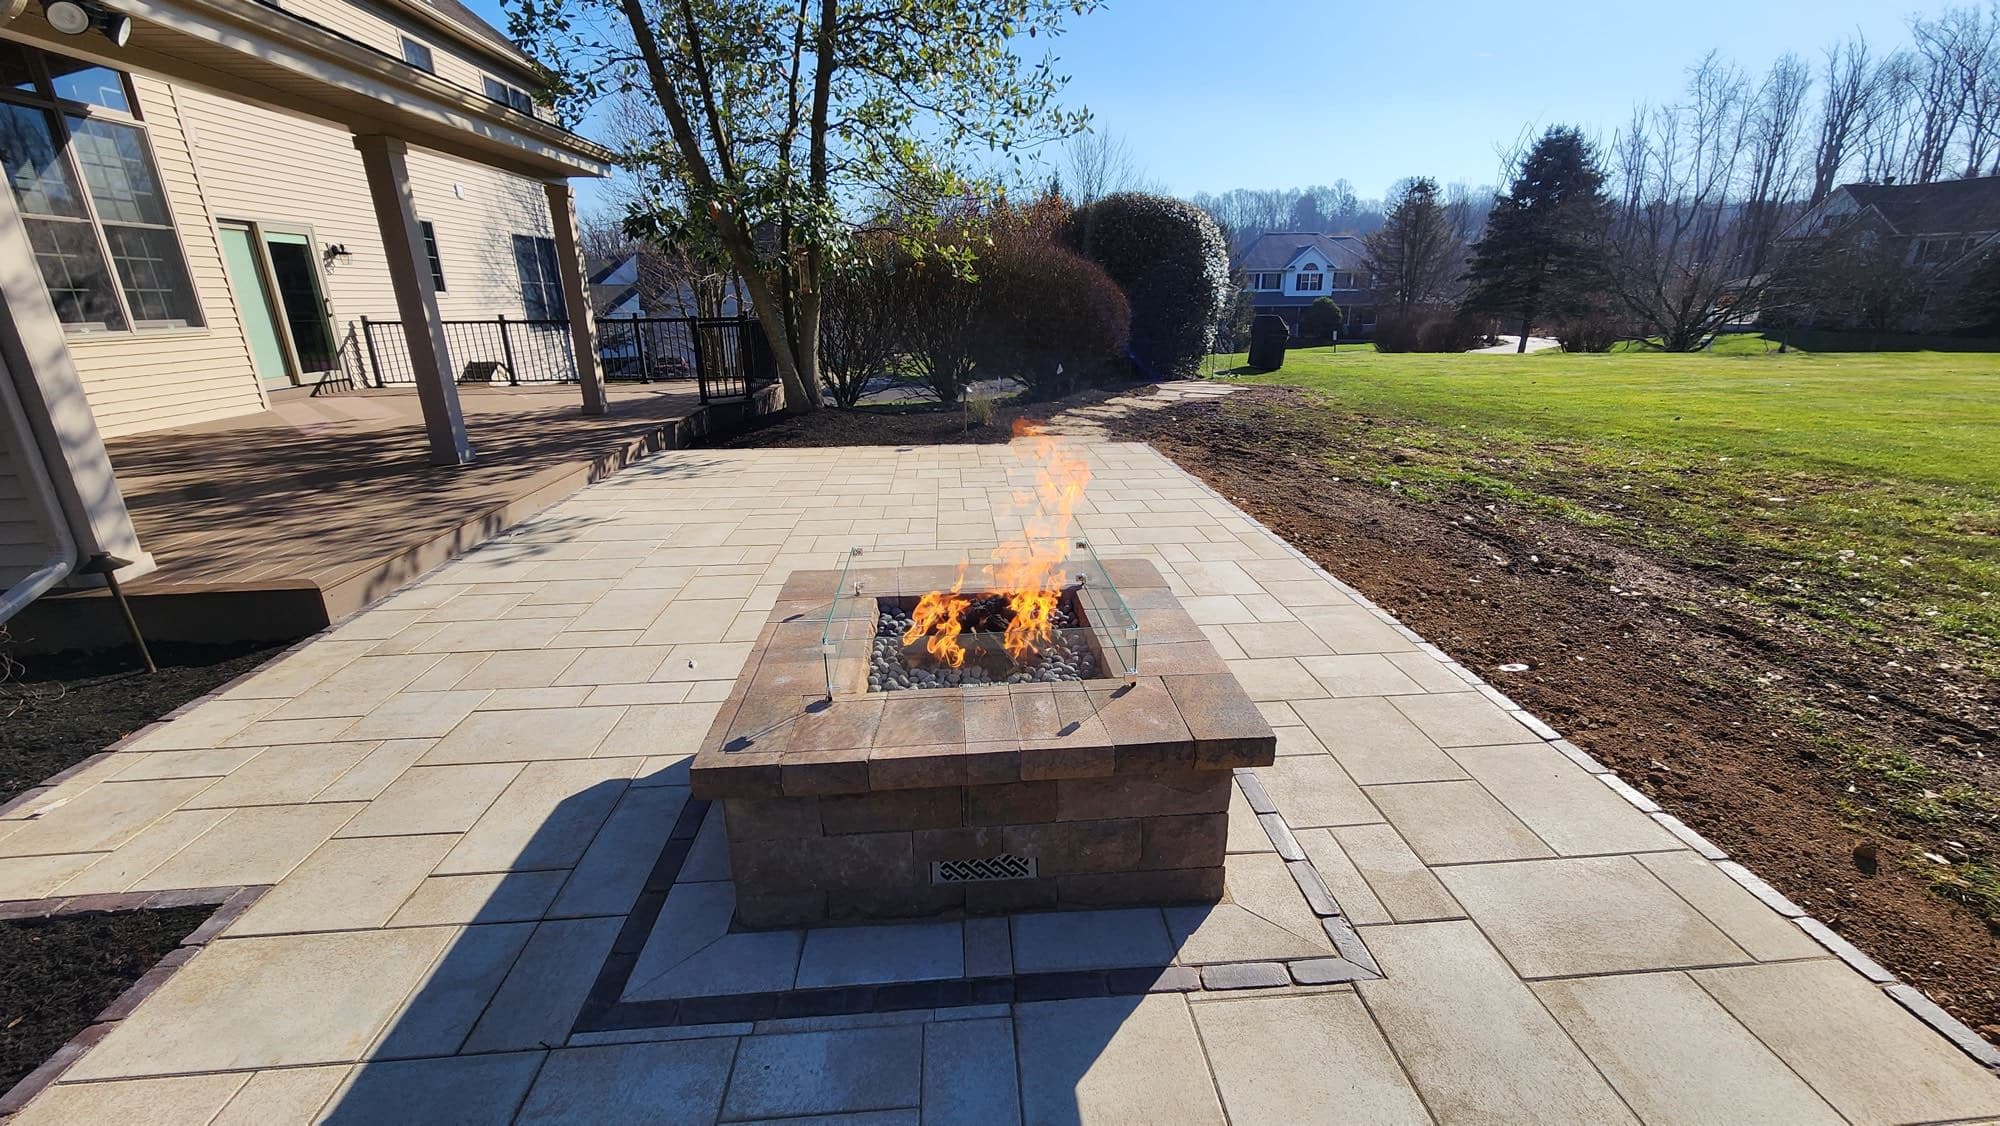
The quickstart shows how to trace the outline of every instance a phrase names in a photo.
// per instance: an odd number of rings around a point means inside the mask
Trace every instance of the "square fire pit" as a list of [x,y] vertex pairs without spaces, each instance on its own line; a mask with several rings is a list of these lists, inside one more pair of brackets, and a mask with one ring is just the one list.
[[1276,749],[1272,731],[1150,561],[1096,558],[1071,560],[1055,605],[1053,638],[1017,661],[999,646],[1006,613],[990,615],[991,635],[968,629],[962,665],[931,661],[922,642],[902,643],[903,616],[927,593],[955,586],[955,568],[920,567],[794,572],[691,766],[693,795],[722,802],[740,923],[753,927],[1040,908],[1211,902],[1220,898],[1232,769],[1271,763]]

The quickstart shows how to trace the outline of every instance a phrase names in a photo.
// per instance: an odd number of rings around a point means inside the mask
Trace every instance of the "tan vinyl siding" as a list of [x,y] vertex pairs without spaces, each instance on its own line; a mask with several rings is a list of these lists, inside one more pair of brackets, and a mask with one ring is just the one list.
[[149,137],[207,325],[201,329],[74,335],[69,340],[72,356],[102,434],[108,437],[254,412],[264,406],[223,270],[216,234],[203,207],[203,193],[177,111],[174,93],[163,83],[135,75],[140,112],[148,126]]
[[[215,218],[308,225],[320,250],[337,243],[349,252],[323,267],[336,335],[346,347],[360,348],[355,332],[359,317],[394,319],[398,312],[359,154],[346,130],[183,86],[179,91],[201,170],[208,205]],[[542,186],[537,182],[426,151],[412,150],[408,157],[416,211],[436,231],[446,283],[438,304],[445,319],[487,319],[500,315],[518,318],[524,314],[510,236],[552,234],[551,220]]]
[[24,460],[30,453],[16,449],[16,427],[10,419],[0,418],[0,593],[10,589],[47,562],[56,542],[53,531],[48,527],[45,516],[29,497]]
[[371,4],[352,3],[347,0],[281,0],[284,10],[365,44],[401,60],[402,56],[401,38],[406,36],[430,48],[437,76],[476,93],[484,93],[482,77],[487,74],[517,87],[530,90],[536,77],[517,62],[496,54],[490,55],[465,47],[434,29]]

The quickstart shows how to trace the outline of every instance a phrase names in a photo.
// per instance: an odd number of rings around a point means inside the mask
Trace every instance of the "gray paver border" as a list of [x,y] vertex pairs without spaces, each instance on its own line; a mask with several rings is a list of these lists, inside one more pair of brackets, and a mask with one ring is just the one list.
[[704,996],[652,1001],[622,1001],[622,994],[713,802],[694,798],[685,805],[637,901],[604,961],[572,1028],[571,1035],[640,1029],[733,1023],[1170,992],[1187,994],[1325,985],[1377,979],[1384,976],[1352,923],[1342,914],[1323,878],[1302,850],[1252,769],[1235,769],[1234,780],[1253,810],[1335,951],[1333,955],[1182,965],[1140,965],[1089,970],[1014,974]]
[[[1325,570],[1317,562],[1249,514],[1240,515],[1283,547],[1289,557],[1305,566],[1523,724],[1543,740],[1708,860],[1737,884],[1783,916],[1978,1063],[2000,1072],[2000,1049],[1934,1003],[1917,988],[1904,982],[1826,925],[1809,914],[1720,848],[1561,735],[1553,726],[1540,719],[1408,627],[1361,592]],[[1234,506],[1225,496],[1190,473],[1193,483],[1217,502]]]
[[0,902],[0,921],[80,918],[90,915],[208,905],[216,906],[208,918],[98,1014],[96,1019],[0,1097],[0,1120],[13,1115],[55,1081],[217,936],[269,890],[269,884],[181,890],[111,893]]

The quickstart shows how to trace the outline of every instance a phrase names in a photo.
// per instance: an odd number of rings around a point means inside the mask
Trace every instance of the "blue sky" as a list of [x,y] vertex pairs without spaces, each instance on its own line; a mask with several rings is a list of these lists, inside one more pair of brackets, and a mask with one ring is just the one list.
[[[1659,5],[1631,0],[1388,0],[1110,0],[1105,9],[1076,21],[1053,45],[1070,75],[1069,101],[1090,107],[1099,127],[1123,137],[1146,175],[1179,195],[1241,187],[1287,187],[1349,179],[1363,198],[1379,196],[1394,180],[1417,173],[1480,184],[1494,180],[1497,145],[1510,144],[1526,124],[1574,123],[1609,135],[1636,102],[1674,97],[1687,67],[1714,48],[1759,71],[1788,49],[1817,62],[1821,48],[1858,29],[1880,50],[1907,44],[1906,16],[1943,9],[1943,0],[1684,0]],[[470,0],[482,14],[504,27],[498,0]]]

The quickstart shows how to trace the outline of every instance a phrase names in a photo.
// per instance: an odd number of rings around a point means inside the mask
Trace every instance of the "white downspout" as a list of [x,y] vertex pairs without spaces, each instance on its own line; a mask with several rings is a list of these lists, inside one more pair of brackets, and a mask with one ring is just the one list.
[[0,594],[0,624],[5,622],[71,573],[78,559],[78,549],[36,441],[28,427],[22,402],[4,358],[0,356],[0,419],[11,430],[10,441],[19,452],[30,496],[40,503],[45,525],[53,532],[56,543],[45,563],[20,582]]

